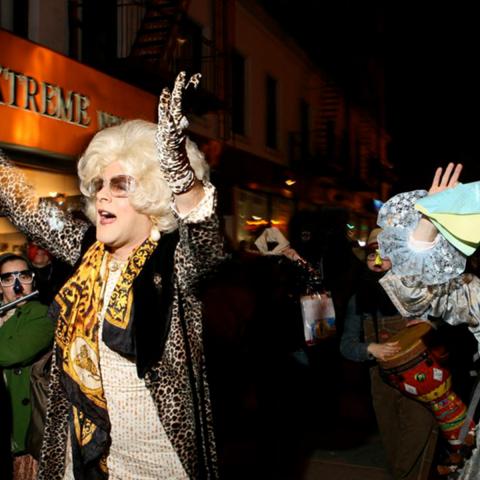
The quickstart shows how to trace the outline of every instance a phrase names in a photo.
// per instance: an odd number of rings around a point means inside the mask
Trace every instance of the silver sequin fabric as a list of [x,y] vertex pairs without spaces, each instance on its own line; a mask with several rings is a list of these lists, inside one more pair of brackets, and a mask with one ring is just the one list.
[[392,262],[392,272],[397,275],[414,277],[427,285],[435,285],[445,283],[461,274],[465,270],[466,258],[441,235],[433,247],[428,249],[419,251],[411,247],[410,237],[422,215],[414,207],[417,201],[428,193],[422,189],[410,192],[402,193],[393,197],[384,204],[379,212],[377,224],[383,229],[378,238],[382,258],[389,258]]

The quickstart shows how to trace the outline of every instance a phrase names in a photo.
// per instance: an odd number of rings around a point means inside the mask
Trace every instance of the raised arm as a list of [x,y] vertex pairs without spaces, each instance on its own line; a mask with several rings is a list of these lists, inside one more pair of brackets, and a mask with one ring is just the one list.
[[3,214],[7,216],[14,225],[30,239],[47,249],[55,256],[73,265],[79,257],[81,249],[81,241],[89,225],[85,222],[76,219],[44,199],[39,199],[32,186],[28,184],[25,177],[21,171],[13,165],[2,150],[0,150],[0,208]]
[[[466,323],[480,345],[480,282],[477,277],[463,273],[465,266],[465,256],[445,239],[428,219],[415,210],[413,205],[428,192],[411,192],[398,195],[386,203],[380,211],[378,222],[385,229],[379,238],[382,251],[392,259],[392,271],[388,273],[379,281],[403,317],[422,318],[435,317],[453,325]],[[462,165],[449,164],[445,171],[438,167],[428,194],[435,194],[458,185],[458,179],[462,169]]]
[[415,208],[416,203],[422,198],[456,186],[462,169],[462,164],[455,165],[451,162],[443,172],[442,168],[437,169],[429,191],[420,190],[398,194],[386,202],[382,207],[379,213],[377,223],[383,230],[379,236],[379,245],[382,256],[391,260],[393,273],[400,276],[410,276],[428,285],[434,285],[447,282],[464,272],[466,261],[465,256],[458,250],[443,236],[438,234],[437,229],[432,222]]
[[189,272],[187,283],[193,284],[223,258],[223,242],[216,213],[216,190],[205,178],[200,165],[205,160],[198,158],[203,155],[187,138],[185,132],[188,122],[182,111],[182,94],[189,85],[198,86],[201,74],[195,74],[188,81],[184,71],[178,75],[171,93],[167,88],[163,89],[159,102],[156,141],[159,161],[164,177],[173,193],[173,207],[179,223],[180,242],[178,259],[181,263],[184,259]]
[[195,74],[187,81],[185,72],[180,72],[176,79],[174,86],[171,93],[168,88],[164,88],[159,99],[158,114],[158,123],[156,139],[156,143],[160,165],[165,178],[174,195],[175,205],[179,214],[184,215],[196,207],[205,195],[202,183],[196,177],[187,153],[187,138],[184,130],[188,127],[188,121],[182,112],[182,99],[183,91],[191,85],[196,88],[201,78],[201,74]]

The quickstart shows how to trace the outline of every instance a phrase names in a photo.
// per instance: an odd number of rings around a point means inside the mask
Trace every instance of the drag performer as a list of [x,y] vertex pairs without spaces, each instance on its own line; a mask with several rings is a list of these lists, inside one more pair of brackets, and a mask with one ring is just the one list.
[[[445,192],[449,195],[459,185],[458,181],[462,166],[450,164],[443,173],[441,168],[437,169],[430,191],[416,191],[400,194],[387,201],[379,213],[378,224],[384,229],[379,238],[381,254],[390,257],[393,269],[382,278],[381,283],[395,305],[403,316],[413,318],[441,317],[446,322],[453,325],[466,323],[476,339],[480,340],[480,280],[475,276],[462,273],[465,267],[465,257],[457,247],[463,248],[459,242],[460,236],[454,229],[447,233],[437,222],[438,227],[443,230],[441,235],[431,220],[420,212],[422,202],[445,198]],[[461,469],[463,461],[457,462],[454,456],[450,471],[454,472],[455,478],[466,480],[477,479],[480,472],[480,451],[477,447]],[[469,411],[456,446],[452,445],[461,453],[463,448],[468,458],[469,450],[463,446],[473,443],[474,435]],[[478,202],[478,199],[465,197],[457,205],[465,206],[469,201]],[[447,209],[448,213],[456,215],[455,209]],[[465,244],[464,248],[468,250],[472,246]],[[479,444],[478,432],[475,444]],[[453,218],[449,215],[449,222]]]
[[188,124],[182,113],[182,94],[184,89],[199,82],[199,74],[187,79],[183,71],[177,78],[172,92],[165,88],[160,96],[158,126],[138,119],[97,132],[79,161],[78,170],[81,191],[86,196],[86,213],[95,226],[73,218],[35,196],[21,175],[2,153],[0,159],[1,207],[15,225],[36,243],[47,249],[55,256],[76,266],[76,270],[57,295],[51,309],[57,319],[44,440],[39,469],[39,480],[152,479],[217,479],[216,455],[202,341],[203,332],[201,310],[196,287],[199,281],[224,256],[215,211],[215,190],[206,178],[206,165],[198,149],[186,136],[184,130]]

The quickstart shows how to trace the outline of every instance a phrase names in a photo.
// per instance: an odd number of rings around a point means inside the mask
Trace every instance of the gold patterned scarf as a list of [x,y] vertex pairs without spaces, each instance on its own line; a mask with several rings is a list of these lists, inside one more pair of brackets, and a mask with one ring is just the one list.
[[[99,479],[108,478],[106,459],[108,451],[110,425],[100,371],[98,339],[99,324],[106,278],[103,278],[104,260],[106,254],[104,244],[97,241],[86,252],[78,269],[62,288],[54,300],[59,308],[56,338],[57,360],[62,376],[62,381],[72,406],[70,422],[74,468],[80,478]],[[136,356],[131,312],[133,300],[132,284],[158,244],[148,239],[137,248],[130,257],[114,289],[105,312],[102,339],[109,348],[134,360]]]

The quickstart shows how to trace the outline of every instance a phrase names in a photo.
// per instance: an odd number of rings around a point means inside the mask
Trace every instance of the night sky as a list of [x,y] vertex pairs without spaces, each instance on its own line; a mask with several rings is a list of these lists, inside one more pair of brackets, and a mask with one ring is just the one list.
[[372,89],[376,83],[365,77],[369,58],[373,58],[385,68],[386,116],[387,128],[392,137],[389,156],[400,176],[399,189],[427,187],[436,165],[444,165],[450,161],[460,161],[466,165],[463,181],[480,180],[480,159],[478,143],[480,120],[480,74],[476,72],[480,67],[480,30],[478,15],[474,13],[476,2],[458,1],[444,5],[435,1],[388,0],[384,1],[310,0],[260,0],[264,5],[321,66],[327,70],[355,97],[360,85],[370,83]]
[[463,181],[480,180],[479,151],[478,144],[480,95],[479,97],[480,75],[475,71],[479,69],[478,60],[479,36],[478,19],[473,10],[474,2],[451,2],[449,6],[440,6],[440,2],[426,2],[431,6],[425,5],[405,11],[388,10],[386,17],[386,30],[388,38],[385,62],[386,67],[388,126],[393,138],[390,156],[406,180],[414,165],[421,165],[420,173],[433,172],[435,165],[444,165],[449,161],[460,161],[466,165]]

